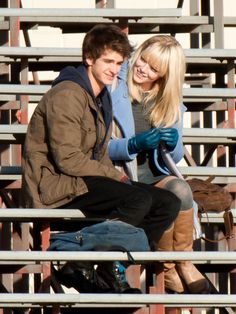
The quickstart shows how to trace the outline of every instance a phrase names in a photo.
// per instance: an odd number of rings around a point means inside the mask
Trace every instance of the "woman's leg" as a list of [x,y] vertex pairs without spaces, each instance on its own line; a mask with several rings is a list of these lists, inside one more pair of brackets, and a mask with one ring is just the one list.
[[[167,232],[163,234],[162,240],[158,243],[158,249],[163,250],[186,251],[191,251],[193,244],[193,229],[194,231],[193,217],[194,211],[192,207],[193,199],[191,190],[187,182],[178,178],[169,175],[155,185],[171,191],[181,199],[181,209],[177,218],[174,223],[174,226],[171,234]],[[167,288],[180,293],[184,291],[184,286],[181,281],[183,281],[191,293],[204,293],[209,291],[209,284],[205,278],[190,261],[184,261],[176,264],[172,263],[166,263],[165,268],[165,281]],[[170,240],[172,235],[172,241]]]

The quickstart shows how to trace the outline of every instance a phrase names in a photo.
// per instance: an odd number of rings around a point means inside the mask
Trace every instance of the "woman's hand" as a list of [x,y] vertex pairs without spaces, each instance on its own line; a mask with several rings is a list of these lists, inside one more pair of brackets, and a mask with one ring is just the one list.
[[161,141],[165,142],[166,146],[169,151],[173,151],[177,144],[179,138],[179,134],[177,129],[173,128],[163,128],[165,129],[160,129],[160,133]]
[[154,128],[153,128],[149,130],[148,131],[140,133],[136,135],[129,139],[128,144],[128,150],[130,154],[138,153],[142,151],[158,148],[157,147],[161,139],[161,133],[160,129]]

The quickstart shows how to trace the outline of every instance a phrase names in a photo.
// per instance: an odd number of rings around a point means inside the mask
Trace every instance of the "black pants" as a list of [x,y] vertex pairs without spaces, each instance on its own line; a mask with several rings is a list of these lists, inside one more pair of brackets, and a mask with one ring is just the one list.
[[115,218],[135,226],[143,228],[150,240],[157,242],[163,233],[171,224],[176,218],[180,209],[180,201],[172,192],[139,182],[132,182],[132,184],[121,183],[106,177],[96,176],[84,177],[83,178],[88,188],[89,192],[81,196],[77,197],[63,208],[77,208],[83,211],[86,216],[102,218],[115,219]]

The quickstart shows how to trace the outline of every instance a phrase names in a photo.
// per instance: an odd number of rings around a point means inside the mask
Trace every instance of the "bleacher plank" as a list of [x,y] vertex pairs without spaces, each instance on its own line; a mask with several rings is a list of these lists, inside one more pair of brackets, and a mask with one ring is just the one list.
[[78,61],[82,59],[82,49],[80,48],[73,48],[51,47],[0,47],[0,56],[11,57],[13,61],[22,57],[32,58],[39,58],[52,56],[55,57],[67,57],[69,61],[70,57],[75,57],[79,58]]
[[[227,104],[223,103],[229,99],[236,99],[236,89],[232,88],[183,88],[183,102],[194,104],[192,109],[199,111],[199,104],[214,104],[214,108],[209,107],[207,110],[227,110]],[[43,95],[51,88],[51,85],[35,85],[13,84],[0,84],[0,101],[19,101],[18,95],[28,95],[29,102],[38,103]],[[217,100],[219,103],[217,106]]]
[[[236,98],[236,89],[234,88],[183,88],[183,96],[186,97],[191,98],[189,97],[196,98],[210,98],[208,97],[215,98]],[[21,95],[25,94],[30,95],[42,95],[48,91],[51,87],[51,85],[35,85],[13,84],[0,84],[0,94],[10,94]]]
[[[176,32],[188,32],[195,33],[204,32],[209,33],[214,31],[214,19],[212,19],[208,16],[199,15],[187,16],[182,16],[182,8],[159,8],[154,10],[150,9],[105,9],[55,9],[48,9],[44,8],[36,9],[17,9],[11,8],[9,9],[0,9],[0,16],[9,17],[19,17],[22,25],[24,22],[28,29],[32,25],[44,25],[55,26],[63,28],[67,28],[71,25],[70,30],[74,24],[80,25],[80,30],[87,32],[89,28],[90,28],[97,23],[107,23],[109,20],[114,21],[125,18],[129,20],[129,33],[147,33],[148,28],[149,33],[164,32],[171,32],[174,24]],[[225,26],[235,25],[235,18],[230,16],[222,18]]]
[[197,308],[204,307],[232,307],[236,306],[236,299],[234,295],[216,294],[218,295],[207,295],[199,294],[201,295],[181,294],[108,294],[82,294],[84,293],[76,294],[72,293],[66,294],[49,294],[45,293],[35,294],[28,294],[24,293],[18,294],[9,294],[1,293],[0,306],[5,307],[11,306],[18,307],[32,307],[32,305],[40,307],[43,306],[50,306],[55,305],[75,307],[94,307],[100,304],[112,307],[112,303],[120,306],[128,304],[140,305],[151,304],[164,304],[169,306],[167,307],[176,306],[182,306],[184,307],[189,306]]
[[[0,221],[15,221],[17,220],[22,222],[29,221],[54,220],[60,219],[71,220],[77,220],[81,219],[86,220],[86,218],[82,212],[78,209],[68,209],[65,211],[60,209],[56,209],[22,208],[8,208],[4,209],[0,208]],[[224,212],[218,213],[220,212],[209,212],[207,214],[202,212],[200,219],[202,223],[224,223],[223,216]],[[236,209],[231,209],[235,223],[236,223]],[[87,218],[90,220],[93,218]],[[95,219],[98,221],[98,218]]]
[[[210,224],[208,223],[215,224],[223,224],[224,222],[223,214],[224,216],[224,211],[222,212],[213,212],[201,213],[200,218],[200,222],[203,223]],[[231,209],[231,210],[233,217],[235,224],[236,222],[236,210],[235,208]]]
[[31,95],[42,95],[46,93],[51,87],[51,85],[32,85],[14,84],[0,84],[0,93],[3,94],[7,94],[24,95],[22,94]]
[[11,173],[7,174],[0,174],[0,181],[21,181],[21,174],[18,174]]
[[[94,251],[19,251],[7,251],[1,250],[0,264],[7,263],[9,264],[29,262],[35,263],[39,261],[55,261],[53,262],[62,261],[113,261],[117,260],[122,261],[129,261],[128,253],[115,251],[114,252]],[[198,264],[235,264],[236,256],[236,251],[190,251],[186,252],[176,251],[156,251],[154,252],[131,252],[132,256],[137,263],[149,263],[171,261],[191,261]]]
[[[196,178],[200,178],[202,179],[210,177],[208,176],[213,176],[215,177],[213,181],[214,183],[227,185],[225,184],[235,183],[236,179],[236,174],[235,167],[231,167],[225,168],[227,167],[194,166],[181,166],[179,167],[178,167],[183,176],[187,176],[188,179],[195,177]],[[21,167],[15,166],[2,166],[0,169],[0,181],[3,180],[21,180]]]
[[234,88],[207,88],[203,87],[205,88],[184,88],[183,91],[183,95],[184,97],[199,98],[226,98],[224,99],[231,98],[236,98],[236,89]]
[[21,124],[0,124],[0,143],[5,143],[9,144],[16,143],[22,144],[24,141],[25,135],[27,131],[27,125]]
[[[52,48],[44,47],[0,47],[0,62],[5,63],[17,63],[21,58],[26,57],[29,63],[30,64],[34,62],[39,66],[42,63],[54,63],[61,62],[69,64],[76,63],[80,63],[82,60],[82,48],[74,48],[50,47]],[[226,63],[227,61],[236,59],[236,49],[184,49],[186,57],[187,64],[210,65],[218,65],[222,68]]]
[[158,8],[154,10],[152,9],[129,9],[111,8],[101,9],[97,8],[91,9],[82,8],[78,9],[74,8],[73,9],[59,8],[22,8],[18,9],[12,8],[0,8],[0,16],[9,17],[33,17],[36,22],[42,17],[66,18],[77,17],[84,17],[88,18],[93,17],[104,17],[112,19],[117,18],[127,18],[132,19],[136,18],[149,17],[177,17],[181,16],[182,12],[181,8]]
[[183,140],[184,144],[203,144],[207,143],[222,144],[228,145],[229,144],[236,144],[236,130],[233,128],[184,128],[183,131]]
[[215,176],[214,180],[211,182],[218,184],[224,184],[224,185],[236,182],[236,174],[235,167],[215,167],[205,166],[180,166],[178,167],[183,176],[187,176],[187,179],[194,178],[206,179],[210,176]]
[[27,125],[25,124],[0,124],[0,132],[1,136],[5,135],[9,135],[12,134],[17,135],[19,134],[24,135],[26,133],[27,129]]
[[195,61],[197,61],[196,59],[202,58],[217,59],[225,60],[230,59],[236,59],[236,49],[221,49],[217,48],[213,49],[208,49],[206,48],[202,49],[193,48],[191,49],[184,49],[185,55],[188,58],[196,58]]
[[[69,48],[63,47],[16,47],[0,46],[0,56],[13,57],[17,58],[24,57],[43,57],[47,56],[60,57],[77,57],[82,58],[82,49],[77,47],[71,47]],[[193,48],[191,49],[184,49],[184,51],[186,58],[194,58],[195,61],[207,58],[210,59],[219,59],[223,60],[232,59],[236,59],[236,49],[206,49],[208,48],[200,49]]]
[[[184,143],[217,143],[221,144],[225,143],[226,144],[235,143],[236,139],[236,130],[233,128],[183,128],[183,137]],[[8,124],[0,124],[0,140],[5,141],[3,140],[10,141],[17,140],[17,136],[21,135],[24,136],[27,131],[27,124],[14,124],[10,125]]]
[[[34,221],[51,220],[62,219],[71,220],[75,219],[76,220],[80,219],[80,218],[84,220],[85,218],[84,214],[78,209],[68,209],[64,210],[58,209],[44,209],[24,208],[9,208],[5,209],[0,209],[0,221],[17,221],[17,220],[22,222],[27,221]],[[89,218],[90,221],[93,218]],[[98,220],[98,218],[95,219]]]

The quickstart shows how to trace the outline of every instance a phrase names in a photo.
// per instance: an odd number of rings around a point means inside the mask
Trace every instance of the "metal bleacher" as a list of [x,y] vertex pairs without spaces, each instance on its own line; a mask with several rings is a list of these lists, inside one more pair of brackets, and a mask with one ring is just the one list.
[[[235,85],[235,71],[236,49],[224,49],[224,29],[236,26],[235,16],[223,16],[223,0],[178,0],[175,8],[153,9],[115,9],[112,1],[106,1],[107,8],[103,8],[105,1],[95,1],[94,9],[74,9],[22,8],[20,0],[2,0],[0,6],[0,162],[0,314],[23,313],[39,310],[43,313],[63,313],[63,310],[76,311],[70,313],[113,313],[148,314],[181,313],[185,310],[194,314],[209,311],[216,314],[235,313],[236,303],[236,283],[235,270],[236,230],[234,230],[234,238],[212,243],[196,243],[196,252],[132,252],[136,264],[129,267],[129,277],[135,286],[144,286],[142,295],[63,293],[63,289],[53,282],[52,265],[70,260],[86,260],[96,261],[127,260],[127,254],[119,252],[48,252],[49,238],[56,225],[76,224],[95,223],[91,218],[87,219],[80,210],[44,209],[25,209],[18,206],[21,184],[21,151],[27,129],[29,107],[38,103],[43,94],[50,88],[51,79],[40,79],[39,73],[50,70],[56,73],[67,65],[78,65],[81,61],[81,47],[39,47],[31,45],[31,37],[34,31],[43,26],[60,29],[62,33],[84,33],[97,23],[117,24],[128,34],[145,34],[149,36],[160,33],[177,34],[186,34],[189,38],[189,48],[185,50],[187,65],[186,79],[183,91],[183,101],[188,110],[187,126],[183,129],[183,140],[185,148],[185,159],[178,167],[186,178],[198,177],[204,179],[211,175],[215,177],[213,181],[228,189],[233,195],[232,211],[235,225],[236,214],[235,210],[236,176],[235,164],[236,150],[235,107],[236,92]],[[216,288],[215,294],[209,295],[166,294],[164,290],[163,273],[163,261],[172,261],[191,260],[199,269],[203,270]],[[216,240],[224,231],[223,214],[211,213],[200,217],[204,232],[211,233]],[[183,9],[187,1],[189,8],[189,14],[185,15]],[[23,34],[24,46],[19,39],[19,34]]]

